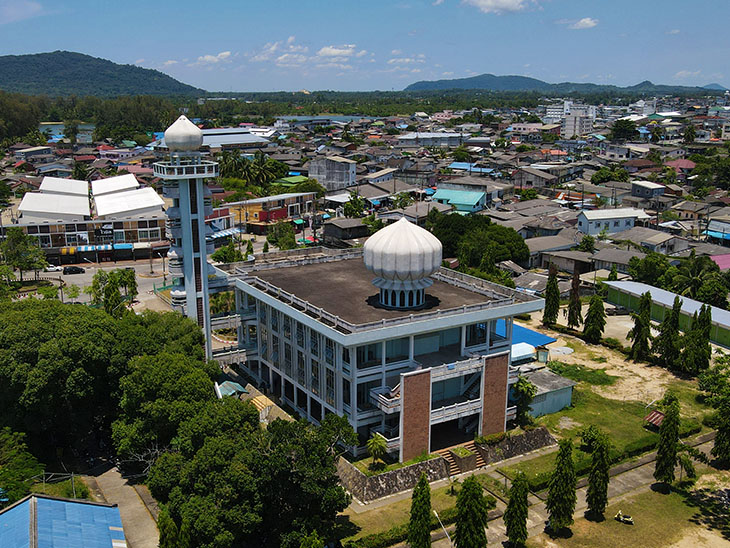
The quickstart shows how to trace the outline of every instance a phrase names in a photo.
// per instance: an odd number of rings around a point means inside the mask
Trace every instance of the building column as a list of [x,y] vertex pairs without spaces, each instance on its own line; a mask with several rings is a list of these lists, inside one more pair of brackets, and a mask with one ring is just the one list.
[[400,389],[401,399],[400,426],[400,452],[399,459],[401,463],[414,458],[419,455],[430,452],[430,431],[431,395],[431,369],[423,369],[401,374],[401,385]]
[[508,391],[509,351],[504,351],[499,353],[487,356],[484,363],[481,393],[482,405],[479,429],[479,435],[483,436],[506,431],[506,414]]

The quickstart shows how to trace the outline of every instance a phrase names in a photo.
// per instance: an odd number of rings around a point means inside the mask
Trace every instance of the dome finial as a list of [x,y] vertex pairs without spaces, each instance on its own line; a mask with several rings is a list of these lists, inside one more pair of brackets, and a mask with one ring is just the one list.
[[203,135],[201,130],[184,115],[181,115],[165,132],[164,137],[166,146],[170,152],[177,152],[194,151],[199,149],[203,142]]
[[364,261],[366,267],[378,277],[372,283],[380,289],[380,301],[382,305],[391,308],[416,308],[425,305],[425,289],[434,282],[428,277],[440,267],[442,260],[442,246],[440,241],[428,231],[402,218],[402,219],[378,231],[366,241],[364,248]]

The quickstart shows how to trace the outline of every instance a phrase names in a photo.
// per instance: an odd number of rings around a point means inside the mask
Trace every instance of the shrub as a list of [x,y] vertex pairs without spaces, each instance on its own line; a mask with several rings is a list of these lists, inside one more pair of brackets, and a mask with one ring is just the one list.
[[466,457],[473,455],[474,453],[468,449],[464,447],[456,447],[450,450],[459,457],[465,458]]
[[476,435],[474,439],[475,443],[479,445],[493,445],[497,444],[502,441],[509,438],[509,434],[505,432],[500,432],[492,434],[486,436],[482,436]]
[[531,315],[527,313],[522,313],[521,314],[517,314],[514,318],[518,320],[524,321],[528,321],[531,319]]
[[614,338],[609,337],[601,340],[601,344],[606,347],[610,349],[618,351],[624,353],[628,353],[628,350],[623,346],[619,340]]

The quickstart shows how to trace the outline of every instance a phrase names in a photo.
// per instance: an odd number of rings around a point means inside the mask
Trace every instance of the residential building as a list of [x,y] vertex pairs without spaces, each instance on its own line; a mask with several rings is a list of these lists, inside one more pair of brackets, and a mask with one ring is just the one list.
[[593,256],[594,270],[604,270],[611,271],[614,267],[620,273],[628,274],[629,269],[629,264],[632,258],[642,259],[647,255],[641,251],[613,248],[609,248],[611,247],[598,250]]
[[618,208],[616,209],[586,210],[581,211],[578,216],[577,228],[585,234],[594,236],[604,232],[610,234],[617,232],[621,232],[634,227],[636,222],[645,220],[651,217],[642,210],[630,208]]
[[398,136],[398,146],[403,147],[424,147],[428,146],[443,147],[456,147],[460,145],[467,136],[460,133],[448,132],[413,132]]
[[438,442],[439,431],[466,438],[503,431],[514,409],[506,406],[509,384],[517,379],[508,369],[514,315],[541,310],[544,300],[441,267],[442,251],[440,242],[428,232],[403,219],[370,236],[363,249],[340,251],[314,248],[283,253],[275,260],[238,267],[235,282],[236,302],[241,312],[240,343],[246,350],[245,372],[301,415],[318,424],[328,412],[345,416],[358,434],[360,449],[375,432],[385,437],[387,445],[403,462],[430,451]]
[[315,179],[329,191],[340,190],[355,184],[357,162],[352,160],[338,156],[329,156],[327,157],[318,157],[312,160],[309,165],[309,176]]
[[530,254],[528,268],[534,268],[542,265],[542,254],[546,252],[557,251],[566,251],[577,245],[574,240],[557,235],[553,236],[546,236],[531,238],[524,241],[529,250]]
[[47,155],[51,155],[52,151],[51,147],[45,146],[36,146],[34,147],[30,147],[17,150],[14,153],[14,157],[16,161],[29,161],[34,157]]
[[256,234],[267,234],[269,227],[281,221],[292,222],[299,225],[305,224],[302,216],[315,213],[314,208],[314,203],[316,199],[316,193],[312,192],[287,193],[264,197],[238,202],[231,202],[226,204],[234,214],[234,220],[237,225],[245,225],[246,231]]
[[375,184],[382,183],[390,181],[394,178],[394,174],[398,171],[396,168],[385,168],[363,176],[362,179],[363,182]]
[[457,212],[464,213],[475,213],[482,210],[486,205],[486,194],[483,192],[439,189],[432,195],[432,200],[441,204],[452,206]]
[[581,137],[590,133],[593,129],[593,120],[590,116],[579,114],[569,114],[562,119],[561,126],[561,130],[560,134],[563,139],[571,139],[575,136]]
[[514,188],[517,190],[521,190],[527,188],[541,188],[557,184],[558,180],[558,177],[541,170],[530,167],[524,167],[517,170],[513,176]]
[[643,198],[647,200],[651,200],[663,195],[665,190],[664,185],[648,181],[633,181],[631,184],[631,196]]

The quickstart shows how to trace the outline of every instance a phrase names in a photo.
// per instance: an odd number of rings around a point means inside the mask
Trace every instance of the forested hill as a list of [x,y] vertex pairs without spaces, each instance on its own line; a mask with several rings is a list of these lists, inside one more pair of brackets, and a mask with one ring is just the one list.
[[566,82],[553,84],[533,78],[515,75],[503,76],[498,76],[491,74],[484,74],[466,78],[416,82],[406,87],[404,91],[449,90],[457,89],[466,90],[515,91],[535,91],[549,93],[594,93],[619,92],[632,94],[653,93],[682,94],[697,94],[718,93],[718,89],[707,87],[675,86],[656,84],[649,81],[645,81],[633,86],[623,87],[612,85]]
[[48,53],[0,56],[0,89],[32,95],[66,96],[73,95],[92,95],[108,97],[126,95],[194,95],[203,91],[178,81],[162,72],[130,65],[117,64],[107,60],[73,52],[56,51]]

